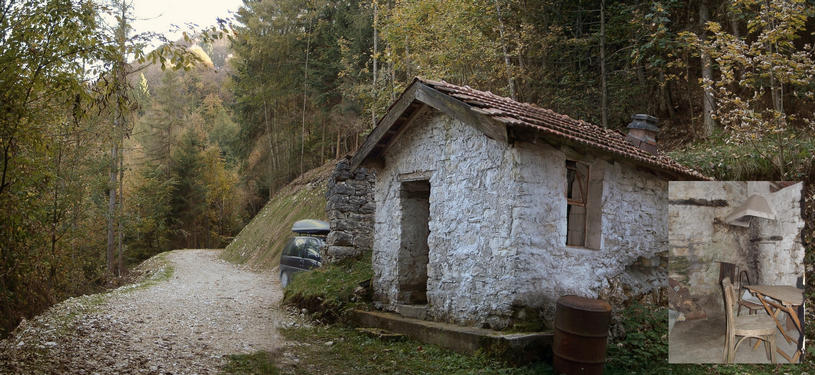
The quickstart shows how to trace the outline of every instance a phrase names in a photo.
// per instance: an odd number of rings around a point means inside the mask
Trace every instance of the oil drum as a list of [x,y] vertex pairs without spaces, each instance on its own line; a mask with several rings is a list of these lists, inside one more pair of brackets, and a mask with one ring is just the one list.
[[558,298],[555,320],[555,328],[553,346],[553,365],[557,374],[602,374],[606,356],[607,338],[610,320],[611,308],[607,302],[601,300],[569,295]]

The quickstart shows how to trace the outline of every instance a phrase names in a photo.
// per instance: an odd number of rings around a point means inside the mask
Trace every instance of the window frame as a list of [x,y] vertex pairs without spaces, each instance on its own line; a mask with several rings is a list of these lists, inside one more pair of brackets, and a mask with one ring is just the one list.
[[[565,158],[566,178],[566,188],[564,194],[566,201],[566,235],[565,246],[573,248],[586,248],[588,237],[588,213],[589,191],[591,175],[591,164],[584,162]],[[569,216],[568,214],[570,205],[574,206],[583,207],[584,211],[583,220],[583,232],[581,244],[569,244]],[[576,181],[578,184],[582,200],[576,200],[569,197],[569,175],[570,171],[574,171]],[[584,184],[580,184],[580,174],[578,164],[585,166],[585,175]],[[575,164],[570,167],[570,162]]]

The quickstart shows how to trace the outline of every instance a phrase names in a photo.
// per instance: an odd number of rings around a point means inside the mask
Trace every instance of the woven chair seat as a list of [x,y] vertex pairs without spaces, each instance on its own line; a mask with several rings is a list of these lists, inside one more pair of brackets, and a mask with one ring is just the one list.
[[736,336],[753,336],[774,335],[776,330],[776,326],[773,320],[763,315],[750,315],[746,316],[739,316],[734,319],[735,323],[734,331]]

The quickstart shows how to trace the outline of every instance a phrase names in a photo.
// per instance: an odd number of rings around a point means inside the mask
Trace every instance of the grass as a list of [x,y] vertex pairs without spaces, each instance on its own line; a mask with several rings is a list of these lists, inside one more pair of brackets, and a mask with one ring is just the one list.
[[167,257],[172,251],[168,251],[155,255],[138,266],[148,276],[144,278],[139,282],[131,285],[120,288],[124,291],[129,291],[145,289],[167,280],[171,278],[175,271],[174,267]]
[[297,274],[285,290],[284,297],[284,303],[294,305],[300,308],[305,308],[310,311],[315,319],[332,322],[342,317],[348,309],[361,305],[366,303],[370,296],[359,298],[354,297],[354,290],[362,283],[370,280],[373,274],[371,262],[371,252],[367,252],[359,257],[346,259],[337,263],[328,264],[312,271]]
[[237,354],[228,356],[228,363],[220,370],[224,374],[246,374],[269,375],[274,375],[279,374],[277,367],[273,363],[271,354],[265,351],[260,351],[250,354]]
[[792,138],[783,145],[783,152],[788,163],[785,168],[785,175],[781,176],[779,170],[767,156],[777,157],[780,151],[780,146],[769,138],[758,140],[753,144],[737,145],[727,141],[727,136],[724,132],[719,131],[703,142],[695,143],[674,150],[668,153],[673,159],[706,175],[721,180],[798,180],[805,179],[815,154],[815,138],[798,135]]
[[508,375],[543,374],[552,373],[551,367],[544,363],[539,363],[524,367],[511,367],[499,361],[481,355],[473,356],[459,354],[433,345],[424,344],[408,339],[400,341],[386,341],[367,336],[349,328],[334,326],[318,326],[309,328],[295,328],[283,329],[282,333],[286,339],[297,342],[301,345],[290,347],[301,360],[297,370],[298,374],[436,374],[442,375],[463,374],[504,374]]
[[[387,341],[365,335],[339,324],[302,328],[290,328],[281,330],[287,340],[297,342],[293,354],[301,359],[297,374],[356,374],[360,373],[391,374],[531,374],[552,373],[551,368],[546,364],[540,363],[524,367],[513,367],[485,355],[472,356],[459,354],[433,345],[423,344],[413,340]],[[370,296],[355,296],[354,291],[359,285],[372,278],[371,253],[367,252],[359,257],[347,259],[312,271],[298,274],[285,290],[284,303],[307,309],[311,312],[312,318],[325,322],[343,321],[349,309],[361,307],[369,302]]]
[[221,258],[231,262],[241,264],[247,264],[256,269],[271,269],[279,264],[279,257],[286,240],[291,236],[291,226],[295,221],[303,219],[325,219],[325,196],[326,182],[332,171],[335,161],[330,161],[324,165],[308,172],[295,180],[279,191],[241,231],[222,253]]

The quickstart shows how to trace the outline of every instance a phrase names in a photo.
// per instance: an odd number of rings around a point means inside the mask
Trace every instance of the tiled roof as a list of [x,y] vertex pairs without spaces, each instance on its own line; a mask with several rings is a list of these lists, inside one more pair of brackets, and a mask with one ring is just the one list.
[[709,179],[706,176],[675,161],[660,151],[653,154],[629,143],[621,132],[602,127],[526,103],[522,103],[487,92],[476,90],[466,86],[453,85],[443,81],[435,81],[417,78],[422,83],[436,90],[467,104],[472,110],[509,126],[526,126],[550,135],[569,140],[602,151],[619,156],[663,170],[679,174],[692,179]]

